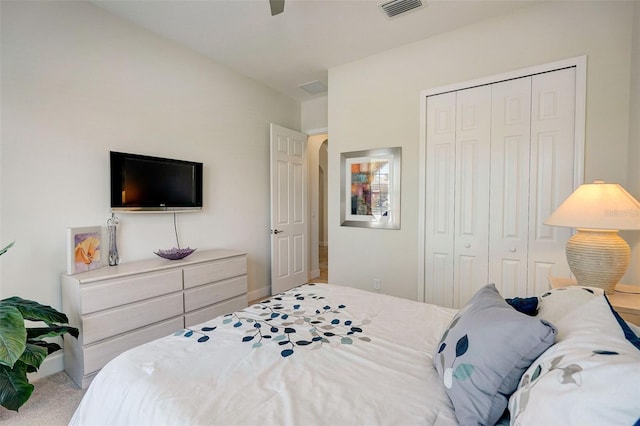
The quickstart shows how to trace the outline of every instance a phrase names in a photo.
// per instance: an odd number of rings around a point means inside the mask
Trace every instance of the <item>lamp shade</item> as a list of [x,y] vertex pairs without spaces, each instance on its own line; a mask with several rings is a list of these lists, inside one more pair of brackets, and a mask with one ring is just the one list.
[[618,234],[618,230],[640,230],[640,203],[618,184],[608,184],[601,181],[597,181],[592,184],[583,184],[570,195],[544,223],[548,225],[578,228],[578,232],[567,241],[566,255],[569,266],[579,285],[598,287],[603,288],[607,294],[613,293],[618,282],[624,275],[630,261],[630,247]]
[[640,230],[640,203],[624,189],[620,184],[606,183],[602,181],[596,181],[592,184],[583,184],[571,194],[544,223],[548,225],[590,229],[615,230]]

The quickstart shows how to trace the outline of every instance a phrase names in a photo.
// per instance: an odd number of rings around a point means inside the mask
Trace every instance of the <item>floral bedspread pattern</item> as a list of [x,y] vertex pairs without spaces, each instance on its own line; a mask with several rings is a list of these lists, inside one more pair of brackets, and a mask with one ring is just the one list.
[[106,365],[96,376],[69,425],[202,425],[206,424],[235,425],[327,426],[359,424],[452,426],[457,424],[451,403],[440,382],[430,357],[456,310],[449,309],[349,287],[327,284],[307,284],[240,311],[213,319],[125,352]]
[[[356,322],[343,314],[344,304],[332,305],[321,303],[321,308],[308,304],[309,301],[316,302],[325,300],[324,296],[313,293],[301,293],[298,287],[286,292],[241,311],[225,315],[222,321],[222,326],[228,326],[240,329],[246,329],[241,341],[247,343],[251,342],[254,349],[260,348],[265,344],[271,342],[283,347],[280,353],[283,358],[293,355],[297,347],[321,348],[323,344],[337,341],[341,344],[352,344],[356,341],[370,342],[371,338],[363,334],[363,327],[372,321],[367,318]],[[204,326],[196,329],[188,328],[175,333],[189,338],[196,338],[198,343],[203,343],[214,337],[218,326]]]

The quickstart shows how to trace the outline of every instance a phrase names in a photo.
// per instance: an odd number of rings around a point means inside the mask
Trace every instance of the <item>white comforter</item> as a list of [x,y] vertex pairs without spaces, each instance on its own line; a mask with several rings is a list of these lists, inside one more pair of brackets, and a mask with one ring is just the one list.
[[231,315],[221,317],[125,352],[105,366],[93,381],[71,421],[70,425],[305,425],[457,425],[451,404],[432,364],[432,353],[455,310],[340,286],[319,284],[300,287]]

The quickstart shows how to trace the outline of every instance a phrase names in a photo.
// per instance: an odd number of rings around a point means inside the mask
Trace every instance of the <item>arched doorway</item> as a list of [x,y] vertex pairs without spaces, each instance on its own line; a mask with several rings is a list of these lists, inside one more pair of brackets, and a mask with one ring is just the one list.
[[308,192],[309,196],[308,201],[310,215],[309,224],[309,282],[328,282],[328,248],[329,244],[327,227],[327,188],[328,134],[321,134],[309,135],[307,145],[308,173]]
[[318,182],[318,233],[319,239],[318,243],[319,249],[319,255],[318,259],[319,265],[320,275],[318,279],[319,282],[328,282],[328,250],[329,248],[327,218],[328,214],[327,203],[327,175],[328,139],[325,139],[320,146],[319,151]]

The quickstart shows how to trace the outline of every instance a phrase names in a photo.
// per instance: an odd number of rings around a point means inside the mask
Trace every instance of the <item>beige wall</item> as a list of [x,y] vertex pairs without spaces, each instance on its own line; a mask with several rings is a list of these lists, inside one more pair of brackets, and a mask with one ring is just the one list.
[[328,96],[321,96],[301,103],[301,119],[303,131],[312,134],[317,134],[320,129],[326,131],[328,124],[328,113],[327,108],[328,100]]
[[[371,289],[373,278],[380,278],[382,292],[414,299],[417,295],[418,199],[419,93],[424,90],[587,54],[587,112],[585,159],[585,179],[589,181],[598,178],[626,184],[629,147],[629,91],[633,18],[633,2],[555,2],[528,7],[519,11],[331,69],[329,73],[330,94],[328,104],[331,142],[329,146],[329,237],[331,244],[329,255],[329,278],[331,282]],[[343,152],[402,145],[402,229],[398,231],[339,227],[339,154]]]
[[[629,122],[630,126],[629,139],[628,174],[627,184],[626,188],[636,199],[640,200],[640,2],[636,1],[634,12],[634,24],[632,40],[632,63],[630,83],[630,107]],[[640,285],[640,231],[629,231],[621,233],[621,236],[627,240],[632,248],[632,255],[630,269],[620,282]]]
[[[19,295],[61,308],[59,274],[66,269],[65,228],[106,224],[109,215],[109,149],[204,162],[204,211],[177,215],[177,224],[181,245],[201,249],[224,247],[248,251],[250,291],[268,287],[270,280],[269,191],[269,122],[300,129],[300,103],[227,69],[195,53],[134,26],[86,2],[1,2],[2,118],[0,154],[1,166],[0,245],[15,240],[15,247],[1,259],[0,297]],[[153,251],[176,246],[172,214],[119,214],[121,222],[118,237],[122,262],[154,256]]]

